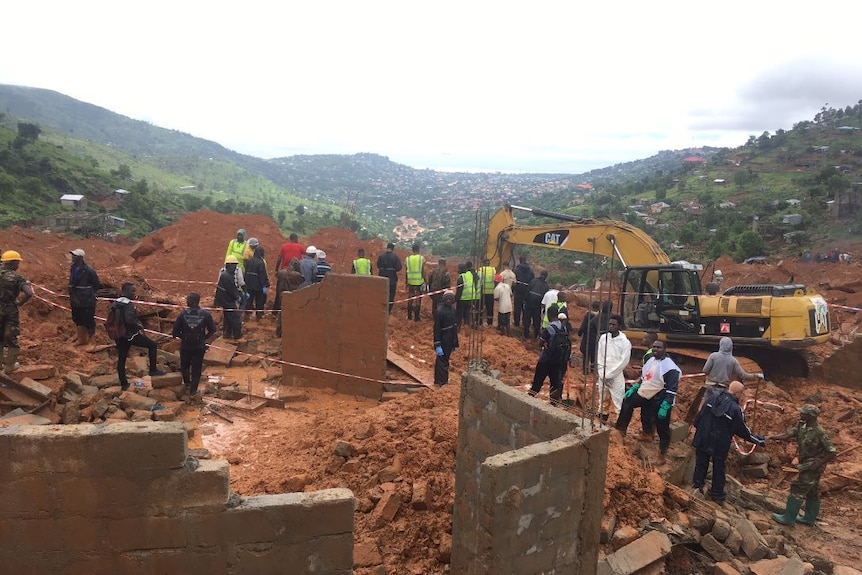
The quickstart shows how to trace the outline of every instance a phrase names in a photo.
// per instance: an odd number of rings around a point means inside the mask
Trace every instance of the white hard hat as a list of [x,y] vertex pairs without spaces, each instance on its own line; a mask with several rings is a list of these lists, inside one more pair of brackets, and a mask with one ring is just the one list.
[[315,246],[311,245],[309,245],[306,250],[306,254],[312,254],[312,255],[317,253],[317,249]]
[[317,250],[317,257],[320,259],[325,259],[326,257],[326,253],[322,250]]
[[82,257],[85,257],[85,252],[83,249],[77,248],[79,249],[70,250],[70,252],[68,252],[74,256]]
[[564,313],[560,313],[557,317],[558,320],[567,320],[568,318],[566,314]]

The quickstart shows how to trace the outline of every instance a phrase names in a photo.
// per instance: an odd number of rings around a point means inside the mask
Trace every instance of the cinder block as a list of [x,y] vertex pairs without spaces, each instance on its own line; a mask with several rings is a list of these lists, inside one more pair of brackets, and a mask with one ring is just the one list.
[[669,554],[671,550],[671,542],[667,535],[658,531],[650,531],[642,537],[617,551],[607,557],[607,562],[616,575],[630,575]]
[[710,533],[702,537],[700,544],[703,549],[716,561],[729,563],[733,561],[733,556],[728,549],[717,540]]
[[181,467],[186,461],[186,438],[182,423],[149,422],[145,423],[125,423],[114,425],[59,425],[19,427],[0,429],[0,451],[10,455],[0,461],[0,480],[40,473],[73,473],[81,477],[102,476],[115,473],[134,474],[140,471],[163,470]]
[[739,532],[742,542],[741,547],[747,557],[752,561],[759,561],[768,555],[770,550],[765,541],[752,522],[742,516],[735,516],[733,519],[733,525]]
[[[308,537],[345,533],[352,533],[355,501],[351,490],[340,488],[305,493],[293,493],[259,496],[246,499],[238,506],[230,510],[230,512],[254,512],[261,513],[275,525],[301,525],[301,535]],[[289,542],[295,536],[295,532],[281,530],[278,535],[276,542]]]
[[[107,525],[102,522],[93,521],[88,518],[79,516],[61,516],[52,518],[6,521],[9,529],[3,529],[3,547],[12,550],[24,557],[54,552],[70,553],[75,552],[89,552],[101,548],[107,531]],[[8,559],[15,561],[14,557]]]
[[[353,538],[351,534],[341,534],[308,538],[293,542],[275,545],[249,544],[237,546],[235,554],[236,573],[286,573],[285,566],[298,567],[297,573],[318,573],[328,575],[350,575],[353,571]],[[200,572],[193,569],[189,573]]]
[[229,465],[226,460],[200,460],[198,468],[193,471],[180,469],[153,479],[142,487],[143,501],[147,512],[154,513],[175,514],[179,511],[207,507],[219,508],[225,506],[229,497]]
[[164,548],[182,548],[188,545],[187,537],[188,523],[187,518],[143,516],[137,516],[128,518],[111,520],[105,541],[109,548],[122,552],[141,550],[152,550]]
[[689,425],[686,423],[681,421],[677,421],[670,424],[670,430],[671,442],[677,442],[684,441],[688,438],[689,432]]
[[740,572],[736,569],[731,564],[724,562],[719,562],[714,565],[713,575],[740,575]]

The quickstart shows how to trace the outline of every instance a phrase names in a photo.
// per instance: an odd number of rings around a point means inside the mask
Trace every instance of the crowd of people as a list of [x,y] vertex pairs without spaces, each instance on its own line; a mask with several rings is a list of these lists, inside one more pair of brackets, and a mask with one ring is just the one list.
[[[429,296],[432,303],[435,386],[448,384],[451,354],[459,347],[459,329],[473,329],[484,321],[489,327],[496,321],[498,332],[509,337],[511,326],[522,327],[523,338],[539,340],[541,348],[528,394],[535,397],[549,379],[551,404],[562,404],[563,381],[573,360],[571,337],[579,336],[583,374],[595,373],[599,419],[606,423],[616,413],[613,429],[625,436],[635,410],[639,409],[642,431],[638,439],[651,442],[658,434],[660,458],[664,458],[670,443],[670,423],[682,372],[656,334],[648,332],[641,343],[648,349],[642,359],[639,378],[627,389],[624,371],[631,361],[632,345],[623,331],[622,317],[612,313],[612,302],[593,301],[576,332],[568,320],[568,293],[559,285],[550,288],[546,269],[536,276],[523,255],[513,271],[504,263],[499,272],[485,259],[477,270],[469,260],[459,265],[455,283],[443,257],[429,274],[417,243],[402,264],[391,242],[376,261],[378,274],[389,280],[389,314],[393,306],[399,273],[404,269],[408,295],[406,310],[409,321],[419,321],[422,298]],[[762,373],[746,373],[733,355],[733,339],[724,336],[703,367],[707,383],[695,402],[703,402],[693,422],[696,430],[692,444],[695,449],[694,489],[703,494],[710,464],[713,472],[709,496],[719,503],[725,499],[726,463],[733,436],[763,447],[767,441],[794,439],[799,443],[799,475],[792,485],[784,514],[772,514],[775,521],[789,526],[797,522],[813,526],[820,509],[818,482],[825,466],[836,454],[825,430],[817,423],[818,407],[806,404],[800,408],[800,422],[784,433],[767,437],[754,434],[746,423],[741,404],[746,382],[764,378]],[[223,312],[223,336],[229,339],[241,339],[243,310],[259,320],[263,315],[270,283],[264,248],[254,236],[246,241],[246,231],[240,228],[229,243],[218,278],[214,302]],[[23,257],[9,249],[0,255],[0,369],[9,374],[18,368],[19,308],[35,295],[30,285],[18,271]],[[217,331],[213,316],[200,306],[201,295],[189,292],[185,306],[174,322],[171,336],[180,340],[180,372],[191,397],[197,397],[207,343]],[[117,373],[122,391],[129,387],[125,366],[131,346],[147,349],[150,376],[165,374],[156,366],[157,344],[147,336],[135,309],[136,285],[123,282],[119,297],[111,303],[106,328],[117,349]],[[87,345],[95,334],[96,295],[101,286],[97,271],[86,262],[84,249],[70,250],[69,292],[71,315],[76,331],[75,345]],[[280,248],[275,268],[278,292],[292,291],[324,281],[332,269],[323,250],[299,244],[295,233]],[[360,248],[350,270],[353,275],[372,276],[373,265]],[[275,297],[271,308],[280,312],[280,298]],[[797,516],[804,502],[804,514]]]

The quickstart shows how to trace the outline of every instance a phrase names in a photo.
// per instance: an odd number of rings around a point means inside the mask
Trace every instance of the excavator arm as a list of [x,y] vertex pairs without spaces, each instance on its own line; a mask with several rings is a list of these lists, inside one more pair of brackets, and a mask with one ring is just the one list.
[[[657,243],[640,229],[625,222],[583,218],[537,209],[508,205],[499,209],[489,220],[485,256],[497,268],[503,262],[514,264],[514,245],[527,245],[603,256],[616,259],[625,267],[643,265],[655,265],[670,264],[670,259]],[[516,225],[513,216],[513,210],[520,210],[561,220],[560,224],[540,225]]]

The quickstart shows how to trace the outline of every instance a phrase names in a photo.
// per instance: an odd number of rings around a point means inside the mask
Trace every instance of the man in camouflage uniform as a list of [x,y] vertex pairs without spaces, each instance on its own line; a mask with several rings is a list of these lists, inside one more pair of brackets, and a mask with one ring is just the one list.
[[[798,444],[798,465],[799,475],[791,485],[790,495],[788,497],[784,514],[773,514],[773,519],[782,524],[791,526],[797,522],[807,525],[814,525],[820,509],[819,481],[826,464],[836,456],[836,450],[822,426],[817,423],[820,408],[811,404],[806,404],[799,408],[800,420],[796,426],[781,434],[767,437],[766,440],[780,440],[795,438]],[[803,500],[805,501],[805,516],[797,516]]]
[[[17,271],[22,259],[19,253],[9,249],[0,256],[0,336],[2,336],[2,347],[0,347],[0,358],[6,373],[13,371],[19,367],[17,360],[19,354],[18,337],[20,331],[19,314],[18,308],[29,300],[34,294],[31,286]],[[3,356],[3,347],[9,349]]]

